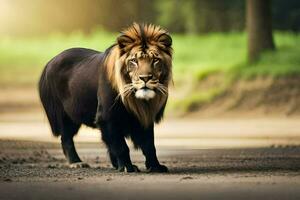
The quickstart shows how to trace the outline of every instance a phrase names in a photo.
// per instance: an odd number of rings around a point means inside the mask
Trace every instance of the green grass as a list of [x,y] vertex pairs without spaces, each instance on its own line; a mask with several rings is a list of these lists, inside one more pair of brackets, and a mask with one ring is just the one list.
[[69,35],[57,34],[53,34],[45,37],[29,38],[9,38],[11,37],[0,38],[0,84],[6,86],[17,85],[15,86],[26,85],[32,85],[36,83],[41,72],[47,62],[53,57],[65,49],[75,47],[83,47],[104,50],[112,44],[115,40],[116,34],[109,33],[102,31],[97,31],[89,35],[84,35],[80,32],[75,32]]
[[[188,84],[195,85],[190,87],[190,95],[186,98],[174,100],[172,105],[177,109],[180,104],[183,110],[191,110],[197,103],[211,101],[214,97],[222,93],[230,84],[230,80],[237,79],[246,79],[253,78],[257,76],[284,76],[296,74],[300,74],[300,35],[296,35],[286,32],[275,32],[276,52],[265,52],[259,61],[251,65],[247,64],[246,52],[247,54],[246,33],[214,33],[203,35],[173,35],[174,60],[173,65],[173,70],[175,86],[176,90],[181,90],[183,85]],[[0,37],[0,82],[1,86],[14,86],[35,85],[44,66],[50,59],[65,49],[73,47],[82,47],[91,48],[103,51],[115,41],[117,34],[98,30],[88,35],[77,32],[68,35],[62,34],[54,34],[42,37],[24,38]],[[223,74],[224,84],[219,87],[199,91],[195,89],[200,82],[210,75],[215,73]]]
[[210,34],[202,36],[174,36],[174,43],[175,54],[174,59],[174,66],[175,76],[180,76],[184,73],[189,73],[199,80],[200,80],[213,73],[222,71],[223,72],[235,73],[241,76],[241,78],[247,78],[262,75],[279,76],[283,75],[284,76],[300,72],[300,35],[296,35],[291,33],[281,33],[275,32],[275,41],[277,48],[275,52],[267,52],[262,55],[259,61],[253,64],[249,65],[246,58],[247,51],[246,40],[246,34],[242,33],[216,34]]
[[187,73],[192,74],[194,78],[201,77],[214,71],[225,70],[229,69],[245,61],[246,57],[246,35],[243,33],[229,33],[225,34],[217,33],[211,33],[213,34],[194,36],[179,36],[175,35],[173,39],[174,43],[173,45],[174,49],[174,75],[175,79],[180,79],[181,74]]
[[231,72],[240,78],[244,78],[249,79],[258,76],[270,76],[274,77],[295,75],[296,74],[300,74],[300,37],[295,35],[287,34],[281,34],[276,38],[277,50],[273,52],[274,51],[265,52],[257,62],[249,65],[245,62],[231,69],[230,73]]

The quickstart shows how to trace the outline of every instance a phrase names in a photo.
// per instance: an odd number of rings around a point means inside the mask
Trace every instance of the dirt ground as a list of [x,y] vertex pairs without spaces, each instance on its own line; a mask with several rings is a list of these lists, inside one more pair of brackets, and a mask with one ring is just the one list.
[[141,168],[142,172],[137,174],[129,174],[116,172],[110,165],[105,148],[97,143],[77,143],[78,150],[83,160],[90,164],[92,168],[76,169],[70,169],[64,159],[58,143],[5,140],[0,140],[0,199],[78,199],[190,199],[300,199],[300,146],[294,146],[255,148],[217,149],[179,149],[175,147],[159,147],[157,151],[160,161],[169,167],[170,172],[166,174],[149,174],[145,172],[141,152],[135,151],[131,153],[133,162]]

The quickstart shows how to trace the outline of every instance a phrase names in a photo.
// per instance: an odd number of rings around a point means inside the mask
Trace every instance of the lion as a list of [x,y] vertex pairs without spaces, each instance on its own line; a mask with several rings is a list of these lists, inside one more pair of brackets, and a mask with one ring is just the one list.
[[113,167],[119,171],[134,172],[140,172],[137,166],[132,164],[125,138],[130,138],[136,148],[141,149],[145,157],[145,165],[148,172],[168,172],[168,168],[160,164],[157,157],[154,142],[154,124],[161,121],[167,101],[169,85],[172,81],[172,39],[168,32],[159,26],[148,24],[139,24],[135,23],[126,29],[117,37],[117,41],[103,53],[91,49],[79,48],[74,48],[63,51],[48,62],[43,71],[39,83],[39,90],[40,98],[54,136],[60,136],[63,152],[71,167],[90,167],[87,163],[82,162],[76,151],[73,140],[81,125],[86,125],[90,127],[100,129],[102,137],[107,149]]

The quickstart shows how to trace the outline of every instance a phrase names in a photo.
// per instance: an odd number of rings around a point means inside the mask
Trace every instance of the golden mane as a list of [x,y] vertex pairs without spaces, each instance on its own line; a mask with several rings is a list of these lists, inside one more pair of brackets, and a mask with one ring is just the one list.
[[119,94],[126,109],[134,114],[145,128],[158,121],[157,116],[158,112],[165,106],[168,96],[168,95],[159,94],[149,101],[138,99],[131,95],[124,97],[123,92],[125,83],[124,74],[124,69],[126,59],[131,51],[135,49],[151,54],[154,52],[159,54],[164,60],[166,69],[168,73],[162,84],[167,87],[172,79],[172,49],[171,47],[172,41],[167,31],[158,26],[134,23],[133,25],[122,31],[120,36],[117,39],[117,43],[111,49],[106,59],[105,64],[107,76],[112,86]]

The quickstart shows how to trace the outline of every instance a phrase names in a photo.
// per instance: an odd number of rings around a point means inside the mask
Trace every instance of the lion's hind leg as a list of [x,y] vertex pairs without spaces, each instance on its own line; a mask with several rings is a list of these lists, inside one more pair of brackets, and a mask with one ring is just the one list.
[[90,166],[86,163],[82,162],[76,150],[73,139],[74,136],[78,131],[80,127],[80,125],[76,124],[70,120],[67,116],[64,118],[63,129],[61,136],[61,141],[63,152],[70,165],[71,168],[86,168]]

